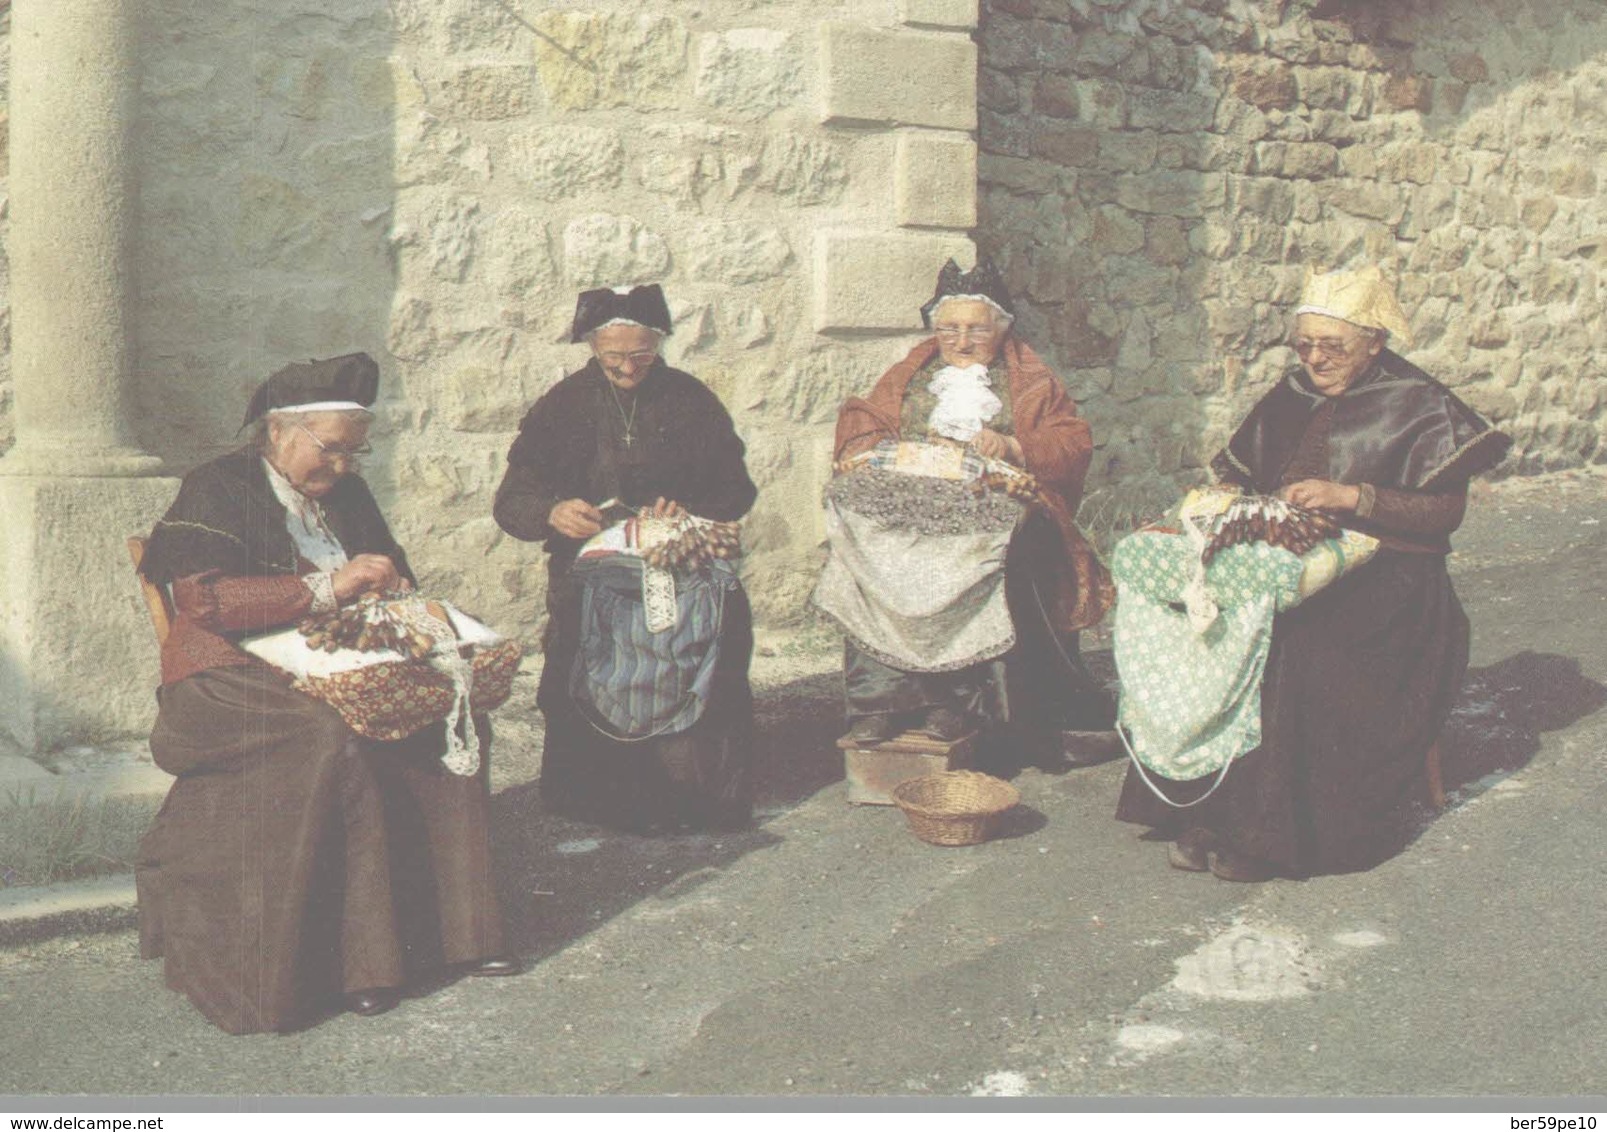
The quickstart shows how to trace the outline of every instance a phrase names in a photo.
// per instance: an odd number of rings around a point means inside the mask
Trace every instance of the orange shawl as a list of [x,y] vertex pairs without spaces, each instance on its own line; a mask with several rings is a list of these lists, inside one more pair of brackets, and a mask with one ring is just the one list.
[[[1015,436],[1023,451],[1026,469],[1038,480],[1045,506],[1060,531],[1065,555],[1054,564],[1055,588],[1052,613],[1057,627],[1073,632],[1097,624],[1116,599],[1108,572],[1074,521],[1092,454],[1091,431],[1057,377],[1031,348],[1013,338],[1006,338],[1001,351],[1008,370]],[[935,337],[916,346],[905,358],[886,371],[866,397],[848,398],[840,411],[836,428],[835,459],[841,460],[874,447],[879,441],[900,439],[900,408],[908,384],[938,351]]]

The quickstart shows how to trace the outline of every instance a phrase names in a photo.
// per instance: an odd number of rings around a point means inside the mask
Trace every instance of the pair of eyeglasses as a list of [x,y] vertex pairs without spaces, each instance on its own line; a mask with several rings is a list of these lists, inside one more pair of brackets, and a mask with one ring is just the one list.
[[963,326],[941,325],[934,328],[934,332],[938,338],[947,341],[972,340],[989,340],[997,334],[997,328],[993,326]]
[[655,362],[658,356],[657,351],[640,351],[631,353],[607,352],[597,354],[598,359],[603,366],[609,369],[618,369],[622,367],[628,362],[639,368],[650,366]]
[[344,460],[354,463],[364,457],[372,454],[372,447],[365,443],[354,448],[349,448],[328,444],[303,425],[298,423],[294,426],[307,435],[319,449],[327,460]]
[[1290,345],[1303,360],[1315,355],[1319,355],[1331,359],[1345,358],[1361,339],[1357,337],[1345,339],[1335,337],[1318,339],[1295,339]]

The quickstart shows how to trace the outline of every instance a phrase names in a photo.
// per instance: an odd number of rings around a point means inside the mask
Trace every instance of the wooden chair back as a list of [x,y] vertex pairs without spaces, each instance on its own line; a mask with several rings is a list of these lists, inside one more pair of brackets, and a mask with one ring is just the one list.
[[140,572],[147,541],[141,536],[130,536],[127,540],[127,546],[136,576],[151,619],[158,646],[163,646],[170,632],[176,615],[166,588],[151,581]]

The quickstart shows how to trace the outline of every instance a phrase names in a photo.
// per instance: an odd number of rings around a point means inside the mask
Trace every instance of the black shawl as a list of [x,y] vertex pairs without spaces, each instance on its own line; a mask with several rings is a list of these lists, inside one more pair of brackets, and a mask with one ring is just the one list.
[[[232,451],[192,470],[183,479],[177,499],[152,530],[140,571],[157,584],[214,570],[230,577],[301,573],[303,568],[286,525],[287,515],[269,484],[260,452],[249,447]],[[412,578],[404,554],[396,543],[366,483],[357,475],[347,475],[319,502],[333,532],[349,556],[370,552],[390,557],[404,577]]]
[[[502,529],[522,540],[547,540],[549,552],[571,558],[580,542],[560,536],[546,524],[552,506],[573,497],[600,504],[605,494],[616,494],[630,507],[650,506],[658,496],[677,501],[694,514],[720,520],[738,520],[749,510],[758,494],[745,466],[745,447],[718,396],[695,377],[658,360],[636,391],[628,411],[615,402],[600,364],[594,359],[546,392],[526,415],[508,455],[508,464],[493,510]],[[602,442],[604,432],[616,443],[628,412],[639,434],[632,449]]]
[[1439,382],[1389,350],[1384,350],[1371,370],[1348,388],[1329,399],[1313,387],[1303,369],[1292,370],[1252,409],[1225,449],[1226,458],[1263,493],[1274,492],[1314,413],[1326,404],[1334,406],[1328,442],[1329,478],[1335,482],[1416,491],[1447,491],[1466,483],[1471,477],[1498,464],[1512,442]]

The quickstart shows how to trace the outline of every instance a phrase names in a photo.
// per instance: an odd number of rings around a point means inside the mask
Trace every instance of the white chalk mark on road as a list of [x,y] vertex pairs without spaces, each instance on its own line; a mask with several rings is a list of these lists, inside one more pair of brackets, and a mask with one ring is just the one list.
[[1304,997],[1317,985],[1317,971],[1302,939],[1297,934],[1276,928],[1236,924],[1178,961],[1172,987],[1191,995],[1209,999],[1258,1002]]
[[972,1089],[970,1095],[982,1097],[1020,1097],[1029,1095],[1030,1085],[1026,1075],[1015,1071],[997,1071],[986,1074],[981,1084]]

